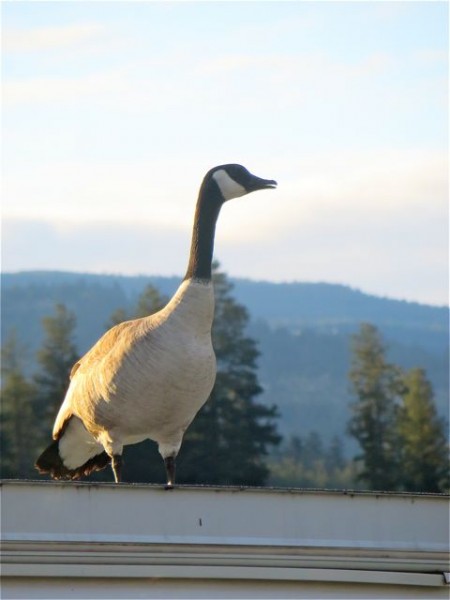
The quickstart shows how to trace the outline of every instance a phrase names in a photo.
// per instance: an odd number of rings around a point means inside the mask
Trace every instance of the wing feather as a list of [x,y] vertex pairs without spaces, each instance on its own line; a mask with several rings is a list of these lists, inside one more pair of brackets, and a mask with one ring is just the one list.
[[[96,370],[99,366],[101,361],[107,360],[110,354],[111,356],[113,349],[115,354],[125,353],[129,348],[135,336],[133,335],[139,328],[139,323],[144,321],[144,319],[138,319],[130,321],[126,321],[115,326],[106,332],[86,354],[76,362],[72,368],[70,375],[70,384],[67,392],[56,418],[53,429],[53,438],[57,440],[61,436],[68,421],[74,415],[74,405],[80,392],[77,395],[78,381],[83,376],[90,376],[94,377]],[[82,415],[78,415],[82,420]]]

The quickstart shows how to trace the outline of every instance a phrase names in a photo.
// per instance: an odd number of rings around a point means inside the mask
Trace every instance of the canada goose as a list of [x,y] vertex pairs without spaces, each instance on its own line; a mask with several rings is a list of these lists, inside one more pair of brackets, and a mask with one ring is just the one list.
[[207,173],[200,188],[195,214],[189,260],[185,277],[175,294],[164,308],[151,316],[124,322],[111,328],[72,368],[69,387],[54,424],[52,444],[37,458],[36,467],[40,473],[48,473],[55,479],[65,478],[76,479],[111,464],[116,482],[120,482],[123,446],[150,438],[156,442],[166,467],[167,487],[173,486],[175,478],[175,460],[182,442],[183,434],[211,393],[216,378],[216,362],[211,340],[211,330],[214,313],[214,297],[211,276],[211,267],[216,223],[222,204],[226,201],[257,190],[276,187],[276,181],[257,178],[241,165],[229,164],[215,167]]

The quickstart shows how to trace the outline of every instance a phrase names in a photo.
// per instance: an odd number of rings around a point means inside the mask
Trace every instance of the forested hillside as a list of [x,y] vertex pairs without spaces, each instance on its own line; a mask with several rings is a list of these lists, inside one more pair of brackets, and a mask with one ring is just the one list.
[[[426,370],[435,392],[436,401],[440,414],[448,418],[448,312],[446,307],[434,307],[374,297],[341,285],[292,283],[281,284],[235,279],[234,296],[248,308],[251,318],[249,332],[260,344],[259,377],[264,389],[262,400],[269,405],[277,404],[281,414],[279,429],[284,434],[306,435],[315,429],[328,444],[334,435],[341,436],[349,449],[349,440],[345,435],[351,397],[348,380],[350,361],[349,336],[356,331],[361,322],[370,322],[378,327],[388,344],[389,358],[404,368],[421,367]],[[177,277],[135,277],[49,272],[2,274],[2,340],[14,329],[27,348],[30,373],[35,367],[35,353],[42,341],[42,318],[52,313],[56,303],[64,303],[77,317],[76,341],[79,352],[83,353],[103,333],[112,314],[119,308],[127,309],[135,303],[140,293],[149,282],[156,286],[162,294],[171,295],[181,280]]]

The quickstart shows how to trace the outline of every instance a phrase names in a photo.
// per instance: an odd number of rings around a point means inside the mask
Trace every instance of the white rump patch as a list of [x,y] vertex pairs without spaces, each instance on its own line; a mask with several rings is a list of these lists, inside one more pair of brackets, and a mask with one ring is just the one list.
[[227,200],[245,195],[247,194],[247,190],[228,175],[228,173],[224,169],[220,169],[215,171],[212,176],[215,180],[218,185],[224,199]]
[[87,430],[82,423],[77,417],[73,416],[59,441],[59,453],[65,467],[72,470],[81,466],[95,456],[103,451],[103,446],[97,442]]

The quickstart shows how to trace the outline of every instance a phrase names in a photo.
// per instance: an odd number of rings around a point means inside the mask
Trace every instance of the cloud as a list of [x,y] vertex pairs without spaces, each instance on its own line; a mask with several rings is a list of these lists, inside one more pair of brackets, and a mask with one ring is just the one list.
[[[68,100],[88,99],[110,107],[132,107],[142,109],[195,106],[200,103],[206,108],[228,110],[231,102],[236,110],[254,111],[254,96],[266,108],[274,105],[296,108],[306,100],[315,100],[321,89],[347,92],[355,78],[366,77],[384,71],[394,60],[387,53],[377,52],[350,64],[322,51],[273,52],[233,52],[219,53],[206,58],[194,49],[174,46],[157,58],[149,53],[149,48],[143,48],[139,59],[130,51],[130,47],[139,47],[139,41],[127,38],[127,34],[96,23],[85,23],[67,26],[5,31],[5,56],[18,52],[30,52],[49,49],[61,50],[51,60],[77,65],[81,54],[92,59],[93,52],[101,45],[105,53],[116,57],[114,68],[109,62],[94,61],[94,70],[81,64],[83,75],[61,77],[57,68],[54,77],[4,77],[4,97],[6,105],[45,103],[52,105]],[[283,21],[272,26],[284,31],[287,27],[292,36],[297,27],[290,21]],[[307,27],[311,19],[307,18],[296,26]],[[211,78],[209,85],[205,85],[205,78]]]
[[[293,160],[285,156],[269,160],[263,171],[280,182],[275,196],[269,193],[247,197],[243,203],[231,203],[221,217],[221,229],[228,240],[241,240],[245,236],[254,241],[281,240],[286,236],[296,232],[301,236],[306,229],[312,230],[319,239],[326,238],[336,229],[341,232],[343,238],[352,239],[357,232],[373,225],[377,227],[380,247],[384,242],[383,238],[401,231],[403,222],[415,223],[424,228],[429,225],[436,236],[436,243],[443,244],[446,238],[447,197],[448,181],[446,153],[415,150],[384,149],[379,151],[353,152],[342,150],[339,154],[326,152],[306,154]],[[234,227],[237,219],[240,227]]]
[[121,223],[105,221],[94,221],[89,223],[60,221],[47,221],[35,219],[3,219],[2,237],[2,271],[14,271],[28,269],[41,269],[138,274],[139,273],[170,274],[181,273],[186,266],[189,243],[188,237],[177,231],[169,228],[157,228],[138,222]]
[[91,102],[112,94],[120,95],[126,88],[122,76],[122,71],[115,69],[78,77],[64,77],[60,78],[38,77],[6,81],[3,85],[3,100],[5,106],[30,105],[35,106],[40,104],[55,105],[69,101],[77,102],[81,99],[85,99]]
[[[220,235],[231,243],[247,239],[257,242],[282,239],[288,232],[312,228],[319,234],[331,224],[339,224],[346,236],[353,235],[355,229],[345,222],[348,215],[358,218],[361,228],[367,223],[378,223],[381,229],[389,225],[394,229],[405,219],[423,223],[432,218],[433,223],[444,224],[446,219],[448,182],[446,153],[415,150],[384,149],[379,151],[353,152],[342,150],[339,154],[327,152],[306,153],[295,157],[263,154],[236,158],[260,176],[279,180],[279,190],[249,195],[243,200],[230,203],[223,209],[219,226]],[[190,231],[193,208],[201,178],[213,164],[201,156],[186,157],[180,154],[168,162],[166,158],[129,161],[58,161],[27,166],[27,178],[11,164],[4,172],[4,216],[45,218],[51,220],[97,221],[107,219],[113,222],[148,221],[155,227],[175,227],[180,231]]]
[[302,80],[316,78],[324,79],[331,76],[337,80],[344,76],[349,78],[381,72],[395,63],[393,55],[386,52],[374,52],[353,62],[338,59],[322,51],[313,52],[309,51],[284,54],[260,53],[235,54],[231,53],[224,54],[202,60],[198,66],[198,71],[203,74],[215,74],[219,75],[225,72],[236,71],[247,71],[254,72],[258,69],[263,74],[278,73],[285,77],[296,80]]
[[[312,156],[287,165],[285,159],[260,165],[259,175],[278,178],[279,190],[253,194],[224,205],[217,230],[216,254],[230,275],[277,281],[323,281],[345,283],[372,293],[435,304],[445,304],[448,300],[448,217],[445,161],[440,155],[408,152],[404,154],[391,152],[379,156],[371,155]],[[3,238],[3,270],[38,269],[66,269],[76,271],[181,275],[186,265],[192,222],[194,191],[198,185],[192,174],[192,200],[186,201],[186,189],[164,182],[170,173],[160,174],[164,198],[150,189],[147,197],[133,198],[132,192],[138,194],[146,171],[143,163],[139,169],[117,169],[102,172],[103,190],[89,191],[85,210],[91,205],[94,214],[85,213],[85,220],[65,220],[66,198],[58,215],[49,215],[46,219],[5,218]],[[107,221],[96,204],[114,202],[116,219]],[[76,193],[83,193],[80,187],[68,203],[77,202]],[[93,167],[89,177],[98,176]]]
[[99,23],[77,23],[72,25],[21,29],[5,29],[3,36],[3,51],[6,53],[31,53],[48,50],[63,49],[89,41],[96,38],[104,32],[104,26]]
[[5,171],[3,181],[3,212],[5,216],[23,218],[29,217],[48,220],[89,222],[106,220],[118,223],[151,220],[155,226],[185,228],[187,219],[190,223],[200,181],[210,164],[202,170],[201,162],[192,157],[174,158],[169,164],[165,158],[159,159],[153,157],[147,160],[121,161],[93,161],[89,159],[74,161],[35,162],[26,166],[27,177],[23,177],[23,164],[9,166]]
[[431,67],[435,65],[447,67],[448,63],[448,54],[445,50],[437,49],[421,49],[414,52],[413,57],[421,64],[426,67]]

